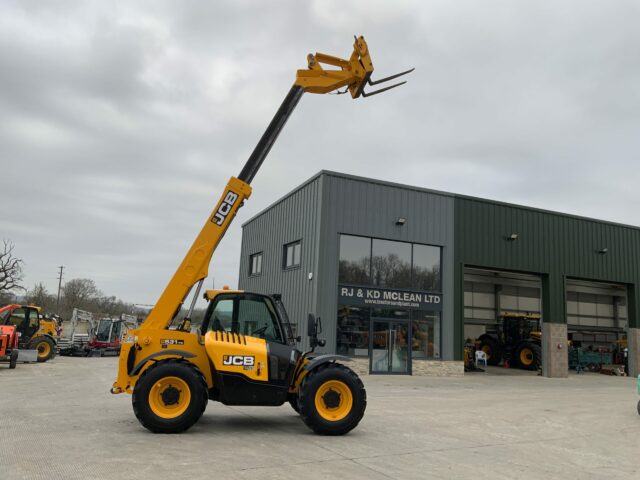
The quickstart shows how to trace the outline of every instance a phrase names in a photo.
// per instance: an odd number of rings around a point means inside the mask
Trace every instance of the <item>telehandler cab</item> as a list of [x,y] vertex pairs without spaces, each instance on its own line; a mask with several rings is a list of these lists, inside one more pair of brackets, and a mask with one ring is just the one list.
[[[228,405],[259,405],[278,406],[288,401],[312,430],[319,434],[342,435],[353,429],[363,417],[366,405],[366,392],[360,379],[352,370],[337,362],[350,360],[338,355],[314,353],[315,347],[325,343],[317,337],[320,330],[320,320],[309,316],[307,328],[312,351],[302,352],[296,348],[289,321],[279,296],[225,289],[206,291],[205,296],[209,303],[203,323],[195,332],[191,328],[191,316],[213,253],[237,212],[251,193],[250,184],[304,92],[323,94],[342,88],[354,98],[374,95],[406,83],[402,82],[368,93],[363,90],[366,84],[373,85],[397,78],[412,71],[403,72],[375,82],[370,79],[373,67],[364,37],[357,37],[349,60],[318,53],[308,55],[308,70],[298,70],[295,82],[239,175],[230,179],[219,201],[174,275],[143,324],[131,332],[121,348],[117,379],[110,391],[115,394],[131,393],[134,412],[141,424],[153,432],[175,433],[187,430],[201,417],[210,398]],[[174,323],[192,287],[197,284],[187,315]],[[321,64],[332,65],[340,69],[324,69]]]

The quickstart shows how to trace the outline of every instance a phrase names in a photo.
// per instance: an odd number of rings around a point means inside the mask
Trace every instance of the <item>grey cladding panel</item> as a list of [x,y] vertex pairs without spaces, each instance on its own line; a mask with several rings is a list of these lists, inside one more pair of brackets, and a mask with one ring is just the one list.
[[[297,334],[304,334],[302,329],[308,313],[313,311],[313,281],[308,281],[308,273],[314,271],[317,255],[317,226],[319,215],[320,178],[316,178],[291,194],[248,222],[243,226],[242,245],[239,278],[239,288],[266,294],[280,293],[293,325],[297,325]],[[301,259],[300,266],[289,270],[283,270],[283,245],[301,239]],[[249,276],[249,255],[263,251],[262,275]]]

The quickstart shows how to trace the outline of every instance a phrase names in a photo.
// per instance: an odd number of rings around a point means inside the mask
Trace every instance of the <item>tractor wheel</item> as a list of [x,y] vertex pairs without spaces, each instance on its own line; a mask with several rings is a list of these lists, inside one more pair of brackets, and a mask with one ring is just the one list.
[[45,362],[55,357],[55,343],[48,337],[44,336],[40,336],[31,340],[29,344],[29,348],[37,350],[37,362]]
[[168,360],[157,363],[145,370],[135,385],[132,397],[133,410],[140,423],[149,430],[155,433],[179,433],[185,431],[198,421],[204,412],[208,401],[207,385],[201,373],[189,363],[175,360]]
[[480,349],[485,353],[487,360],[487,364],[494,366],[499,364],[502,359],[502,353],[498,341],[493,338],[489,337],[485,337],[480,339]]
[[300,409],[298,395],[294,393],[290,393],[287,395],[287,399],[289,403],[293,409],[296,413],[300,414]]
[[316,433],[324,435],[342,435],[347,433],[357,426],[364,414],[366,407],[366,392],[363,384],[359,377],[350,369],[343,365],[334,363],[328,363],[321,366],[309,373],[304,379],[299,392],[299,403],[300,413],[305,424]]
[[9,357],[9,368],[11,369],[15,369],[17,365],[19,355],[19,351],[17,350],[12,350]]
[[514,357],[516,365],[520,368],[526,370],[539,370],[541,363],[541,347],[532,343],[524,343],[516,349]]

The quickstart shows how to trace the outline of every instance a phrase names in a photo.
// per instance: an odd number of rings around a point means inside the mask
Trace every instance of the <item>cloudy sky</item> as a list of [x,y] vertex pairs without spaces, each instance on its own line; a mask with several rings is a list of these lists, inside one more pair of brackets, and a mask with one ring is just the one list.
[[39,1],[0,3],[0,237],[11,239],[25,262],[25,285],[31,287],[40,280],[55,292],[57,265],[66,265],[65,278],[93,278],[102,291],[135,303],[154,303],[232,175],[237,174],[294,80],[295,70],[306,66],[306,54],[314,50],[344,57],[350,53],[354,32],[366,36],[378,76],[416,66],[408,84],[387,94],[353,101],[348,96],[306,95],[253,183],[254,193],[214,255],[211,271],[217,285],[237,283],[242,223],[319,170],[327,169],[639,225],[640,204],[640,4],[636,1],[358,1],[245,1],[213,2],[155,1]]

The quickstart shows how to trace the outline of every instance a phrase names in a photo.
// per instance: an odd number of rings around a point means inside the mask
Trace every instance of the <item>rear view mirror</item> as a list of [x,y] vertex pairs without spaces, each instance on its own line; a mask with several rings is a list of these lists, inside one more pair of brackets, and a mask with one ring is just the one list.
[[315,318],[313,314],[309,314],[308,316],[308,320],[307,331],[309,337],[313,337],[317,336],[316,323]]

